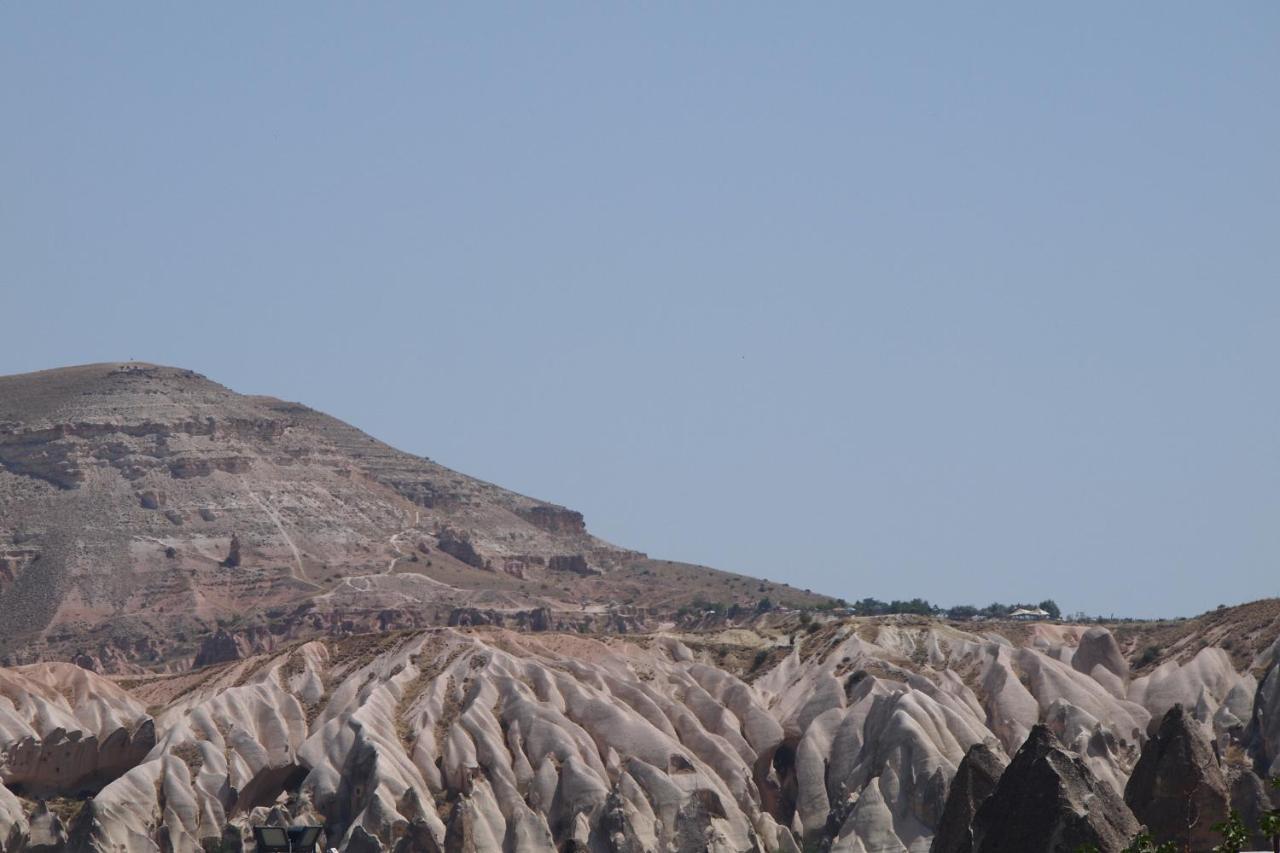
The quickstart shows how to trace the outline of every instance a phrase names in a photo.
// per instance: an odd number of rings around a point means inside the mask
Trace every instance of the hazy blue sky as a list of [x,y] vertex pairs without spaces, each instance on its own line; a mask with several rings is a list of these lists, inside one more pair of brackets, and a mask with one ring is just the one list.
[[0,12],[0,374],[129,357],[190,367],[236,389],[305,401],[398,446],[503,485],[582,510],[597,534],[658,556],[699,561],[845,596],[925,597],[945,604],[1053,597],[1067,610],[1183,615],[1280,591],[1280,3],[885,4],[553,4],[514,5],[86,4],[4,3]]

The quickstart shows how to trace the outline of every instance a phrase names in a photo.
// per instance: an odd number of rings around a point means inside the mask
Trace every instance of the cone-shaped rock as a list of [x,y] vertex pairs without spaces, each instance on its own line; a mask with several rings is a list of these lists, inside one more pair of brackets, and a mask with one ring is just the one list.
[[1007,767],[1005,760],[984,743],[976,743],[966,753],[951,784],[942,818],[929,853],[970,853],[972,849],[972,822],[979,808],[995,790],[1002,774]]
[[1141,828],[1130,809],[1110,786],[1098,780],[1079,757],[1065,752],[1047,727],[1035,726],[1001,778],[996,790],[979,808],[973,822],[973,853],[1062,853],[1091,843],[1102,853],[1118,853]]
[[1125,801],[1139,821],[1146,825],[1158,842],[1174,842],[1179,849],[1208,850],[1220,839],[1210,827],[1228,816],[1230,796],[1225,778],[1209,739],[1208,731],[1184,712],[1183,705],[1176,705],[1164,716],[1157,733],[1144,747],[1125,790]]

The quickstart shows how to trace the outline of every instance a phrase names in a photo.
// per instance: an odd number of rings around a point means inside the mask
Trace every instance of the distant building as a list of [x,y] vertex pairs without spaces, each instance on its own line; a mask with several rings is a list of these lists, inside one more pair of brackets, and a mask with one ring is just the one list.
[[1018,621],[1042,621],[1050,618],[1050,614],[1044,610],[1037,607],[1033,609],[1020,608],[1013,611],[1009,614],[1009,618]]

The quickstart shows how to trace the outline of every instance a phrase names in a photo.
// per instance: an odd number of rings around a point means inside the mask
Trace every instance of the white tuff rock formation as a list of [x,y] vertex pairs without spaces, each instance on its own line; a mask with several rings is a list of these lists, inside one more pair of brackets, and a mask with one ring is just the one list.
[[[937,622],[892,620],[832,622],[781,647],[766,635],[602,637],[480,629],[444,629],[307,642],[282,651],[178,675],[137,678],[123,686],[68,664],[47,664],[0,671],[0,850],[35,842],[37,816],[18,797],[95,795],[54,828],[41,811],[42,832],[66,832],[68,850],[199,850],[206,840],[241,838],[251,822],[323,822],[331,844],[345,850],[606,851],[796,851],[821,841],[840,851],[927,851],[941,824],[951,782],[967,751],[981,743],[1001,764],[1019,748],[1032,727],[1043,722],[1101,783],[1122,791],[1155,715],[1177,700],[1221,738],[1242,736],[1238,721],[1254,715],[1238,698],[1254,692],[1254,680],[1212,649],[1132,681],[1110,635],[1100,629],[1042,628],[1021,647],[998,635],[979,636]],[[748,640],[761,650],[754,672],[735,674],[715,660]],[[1268,745],[1267,716],[1258,739]]]

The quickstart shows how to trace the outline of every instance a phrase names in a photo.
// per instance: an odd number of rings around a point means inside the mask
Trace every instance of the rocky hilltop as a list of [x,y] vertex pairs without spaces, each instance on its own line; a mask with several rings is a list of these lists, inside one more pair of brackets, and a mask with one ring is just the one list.
[[344,423],[300,404],[240,395],[189,370],[131,363],[90,365],[0,378],[0,660],[12,664],[71,657],[99,671],[117,672],[224,660],[306,637],[477,622],[546,627],[635,627],[661,618],[700,596],[715,601],[816,603],[822,597],[706,568],[655,560],[590,536],[581,513],[499,488],[388,446]]

